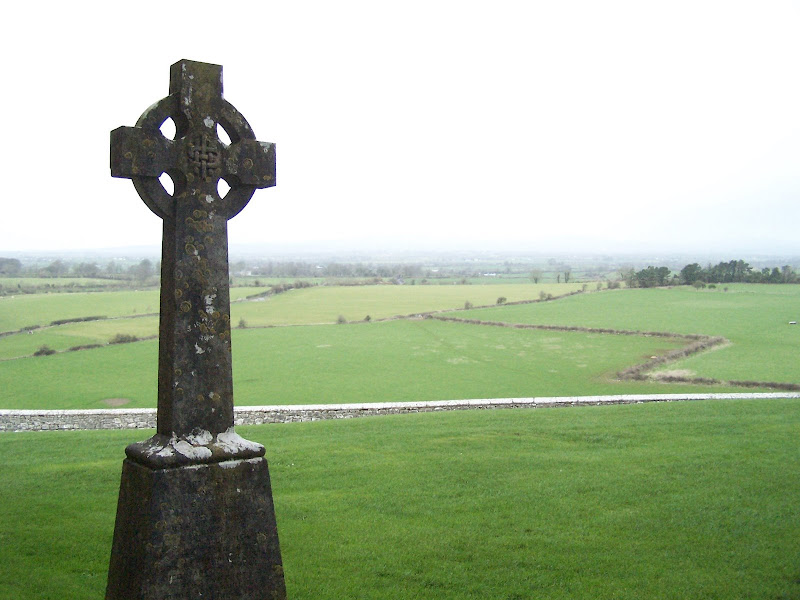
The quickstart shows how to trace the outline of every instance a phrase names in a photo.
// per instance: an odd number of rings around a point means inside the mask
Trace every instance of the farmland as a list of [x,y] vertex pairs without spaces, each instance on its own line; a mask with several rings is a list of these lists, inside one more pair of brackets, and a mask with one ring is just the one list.
[[373,286],[320,286],[291,291],[265,300],[270,306],[260,306],[259,301],[232,305],[232,322],[236,324],[241,317],[252,325],[277,325],[335,323],[340,315],[349,321],[362,321],[368,315],[373,319],[388,318],[400,315],[463,308],[467,301],[475,306],[494,305],[499,297],[505,297],[509,301],[518,301],[536,298],[542,293],[560,295],[581,289],[582,284],[531,284],[396,286],[391,285]]
[[[590,388],[595,393],[617,393],[621,390],[664,389],[662,384],[612,383],[606,376],[649,354],[669,350],[679,345],[668,340],[627,339],[589,334],[532,332],[504,329],[478,328],[429,320],[400,320],[391,322],[233,330],[234,363],[233,370],[237,405],[398,401],[542,395],[577,395]],[[3,408],[105,408],[105,399],[128,399],[127,407],[155,406],[157,342],[153,340],[48,356],[0,362],[0,372],[5,383],[0,393]]]
[[[800,433],[800,406],[796,400],[735,400],[542,410],[466,411],[237,428],[241,434],[266,445],[290,598],[460,599],[477,597],[562,599],[799,598],[798,578],[800,522],[792,504],[800,491],[800,465],[794,443]],[[722,335],[728,343],[661,367],[716,378],[800,383],[795,359],[800,349],[800,329],[787,323],[797,318],[800,286],[729,285],[728,290],[630,289],[577,293],[582,284],[495,284],[490,285],[314,286],[232,303],[235,401],[237,405],[328,403],[663,392],[742,391],[734,386],[619,380],[618,371],[684,347],[685,338],[601,333],[590,328]],[[110,431],[0,435],[0,562],[0,597],[25,600],[103,596],[124,445],[151,432]],[[0,298],[0,330],[14,333],[0,337],[0,408],[56,408],[153,407],[156,399],[157,291],[117,291],[6,296]],[[419,316],[438,311],[436,315],[510,324],[500,327]],[[234,300],[268,291],[266,287],[232,288]],[[147,339],[131,343],[107,343],[121,334]],[[47,356],[30,356],[43,344],[58,352]],[[557,326],[565,329],[520,329],[513,324]],[[548,298],[554,299],[514,305],[496,303]],[[91,343],[99,347],[67,351]]]
[[800,355],[800,330],[788,322],[797,320],[800,312],[800,285],[776,286],[750,284],[732,284],[725,290],[698,291],[687,287],[652,289],[619,290],[606,293],[565,298],[557,302],[510,306],[462,312],[459,316],[484,320],[551,325],[565,325],[647,331],[664,331],[722,336],[731,342],[721,349],[689,357],[666,368],[673,370],[683,370],[701,376],[729,380],[740,379],[800,383],[800,371],[797,360]]
[[[670,337],[621,336],[585,331],[546,331],[483,326],[395,316],[450,310],[447,315],[486,321],[719,335],[730,341],[724,347],[696,354],[660,368],[715,379],[800,383],[796,359],[800,349],[799,329],[786,324],[796,315],[799,286],[731,285],[728,290],[700,291],[690,288],[615,290],[577,294],[548,301],[516,305],[495,305],[500,296],[511,302],[579,291],[581,284],[500,284],[482,285],[309,287],[232,304],[234,360],[234,380],[237,405],[387,401],[695,391],[737,391],[733,386],[618,380],[618,371],[682,347],[687,342]],[[0,321],[8,332],[35,325],[42,327],[0,337],[0,408],[103,408],[109,404],[142,407],[154,406],[157,356],[157,294],[151,291],[27,295],[0,299]],[[233,288],[232,298],[243,299],[267,288]],[[107,345],[119,334],[149,339],[133,343]],[[53,320],[108,316],[109,318],[48,326]],[[43,345],[59,352],[51,356],[30,356]],[[65,350],[93,344],[101,347],[71,352]],[[465,303],[489,308],[463,310]]]
[[[74,319],[95,316],[101,316],[109,318],[130,317],[146,314],[157,314],[159,309],[159,294],[157,289],[102,292],[46,293],[0,297],[0,332],[13,331],[36,325],[45,326],[56,320]],[[231,300],[236,300],[265,291],[265,288],[231,288]]]

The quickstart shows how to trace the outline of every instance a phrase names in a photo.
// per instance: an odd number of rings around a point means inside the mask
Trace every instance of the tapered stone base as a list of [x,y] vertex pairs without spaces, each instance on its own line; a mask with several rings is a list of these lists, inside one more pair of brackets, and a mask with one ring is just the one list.
[[286,593],[267,462],[263,457],[154,470],[128,459],[124,461],[106,596],[106,600],[285,600]]

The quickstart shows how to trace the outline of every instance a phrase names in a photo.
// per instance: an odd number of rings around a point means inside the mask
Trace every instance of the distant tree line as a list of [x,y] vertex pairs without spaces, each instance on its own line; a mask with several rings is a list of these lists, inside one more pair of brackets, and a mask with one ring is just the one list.
[[695,262],[685,266],[680,273],[680,278],[683,283],[691,285],[697,282],[709,284],[742,282],[751,283],[800,283],[798,275],[790,265],[785,265],[780,268],[775,267],[771,269],[767,267],[760,270],[753,269],[748,263],[742,260],[733,260],[728,262],[721,262],[714,266],[708,265],[705,269]]
[[746,262],[742,260],[732,260],[727,262],[721,262],[716,265],[709,265],[704,268],[697,263],[689,264],[682,268],[678,274],[673,274],[669,268],[649,266],[637,272],[634,268],[628,267],[620,270],[620,278],[630,287],[641,287],[645,288],[674,285],[692,285],[699,287],[709,284],[740,283],[772,283],[776,284],[793,283],[800,283],[800,277],[790,264],[782,267],[764,268],[760,270],[754,269]]
[[362,263],[330,262],[322,264],[302,261],[267,261],[252,268],[252,274],[268,277],[286,278],[307,277],[367,278],[397,278],[434,277],[435,273],[419,264],[380,264]]
[[[573,267],[555,259],[548,260],[546,270],[535,264],[524,261],[477,265],[474,260],[464,260],[429,262],[368,262],[289,260],[238,261],[231,264],[231,275],[251,275],[282,279],[315,278],[335,278],[339,280],[390,280],[414,283],[421,278],[422,283],[442,278],[460,278],[464,284],[471,278],[517,274],[528,277],[535,284],[548,279],[566,283],[573,281]],[[629,265],[618,269],[619,281],[624,281],[630,287],[652,287],[674,285],[708,285],[740,282],[757,283],[800,283],[800,277],[791,265],[758,269],[741,260],[733,260],[703,267],[697,263],[688,264],[675,274],[667,267],[648,266],[640,271]],[[134,261],[124,258],[110,261],[105,264],[89,261],[78,262],[58,259],[48,263],[23,263],[19,259],[0,257],[0,276],[58,278],[68,277],[109,279],[119,281],[120,286],[157,285],[160,272],[160,262],[146,259]],[[590,270],[579,269],[581,280],[593,279],[604,280],[612,288],[613,266],[604,262],[601,268]]]
[[144,259],[137,263],[125,267],[112,260],[104,266],[100,266],[95,262],[88,262],[68,263],[58,258],[43,267],[31,265],[25,266],[18,259],[0,257],[0,275],[14,277],[36,277],[51,278],[68,277],[112,279],[132,281],[138,283],[155,283],[154,279],[160,272],[160,260],[154,263],[148,259]]

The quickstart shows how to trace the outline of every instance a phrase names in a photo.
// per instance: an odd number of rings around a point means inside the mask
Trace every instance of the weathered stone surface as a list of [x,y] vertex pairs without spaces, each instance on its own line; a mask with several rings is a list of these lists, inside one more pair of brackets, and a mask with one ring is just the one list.
[[[131,459],[155,467],[263,456],[263,447],[233,439],[233,399],[231,357],[227,221],[242,210],[257,189],[275,185],[275,145],[258,141],[244,117],[222,97],[222,66],[183,60],[170,67],[170,94],[146,110],[134,127],[120,127],[111,132],[111,171],[113,177],[130,178],[145,204],[163,220],[163,235],[160,309],[157,434],[150,440],[129,446],[126,452]],[[166,138],[159,128],[170,117],[177,127],[174,141]],[[158,180],[163,172],[169,174],[176,187],[171,197]],[[222,178],[232,187],[223,198],[217,188]],[[232,144],[226,146],[218,136],[219,126],[228,133]]]
[[[274,600],[286,597],[267,463],[263,446],[240,438],[234,431],[227,226],[227,221],[244,208],[256,189],[275,184],[275,146],[257,141],[245,118],[222,97],[222,66],[183,60],[170,67],[170,94],[145,111],[134,127],[121,127],[111,132],[111,176],[130,178],[143,201],[163,222],[157,417],[155,436],[126,448],[106,596],[107,600],[160,600],[197,598],[235,600]],[[167,139],[159,129],[170,117],[176,125],[175,139]],[[170,196],[158,178],[166,172],[175,184]],[[231,186],[224,196],[218,192],[221,178]],[[230,146],[220,140],[219,126],[229,134]]]
[[106,598],[117,600],[180,600],[193,599],[270,600],[285,599],[286,593],[266,459],[257,458],[156,470],[127,459],[124,464]]

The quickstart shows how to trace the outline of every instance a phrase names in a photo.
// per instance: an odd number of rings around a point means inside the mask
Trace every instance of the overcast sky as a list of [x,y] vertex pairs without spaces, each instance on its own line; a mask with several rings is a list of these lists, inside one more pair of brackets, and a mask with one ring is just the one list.
[[740,249],[764,253],[800,252],[800,6],[797,2],[675,1],[487,1],[165,2],[15,2],[5,7],[2,37],[4,142],[0,154],[7,175],[0,228],[0,251],[76,249],[160,244],[161,221],[145,207],[129,181],[109,177],[109,131],[121,125],[133,126],[142,111],[168,93],[169,65],[183,58],[222,64],[226,98],[247,118],[259,139],[277,143],[277,187],[257,192],[245,210],[229,224],[230,243],[320,243],[404,247],[522,245],[531,250],[663,248],[683,251]]

